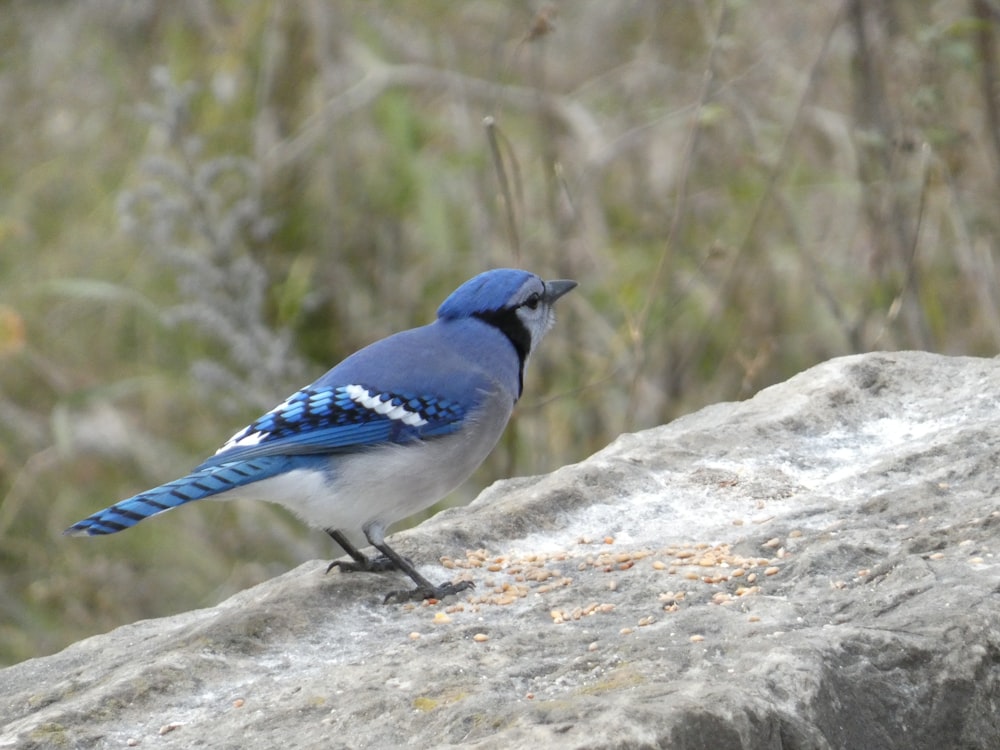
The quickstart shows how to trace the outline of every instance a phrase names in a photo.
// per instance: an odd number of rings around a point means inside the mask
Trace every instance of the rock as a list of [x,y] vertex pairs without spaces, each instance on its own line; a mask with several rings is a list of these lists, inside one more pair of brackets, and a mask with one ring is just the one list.
[[473,593],[434,605],[381,605],[381,596],[401,582],[391,576],[324,574],[326,561],[314,561],[208,609],[126,626],[0,672],[0,747],[189,748],[547,747],[717,749],[896,748],[1000,748],[1000,510],[1000,361],[911,353],[845,357],[816,367],[741,403],[716,405],[659,428],[621,438],[588,460],[545,476],[496,483],[467,508],[449,511],[394,539],[435,580],[465,574],[477,583]]

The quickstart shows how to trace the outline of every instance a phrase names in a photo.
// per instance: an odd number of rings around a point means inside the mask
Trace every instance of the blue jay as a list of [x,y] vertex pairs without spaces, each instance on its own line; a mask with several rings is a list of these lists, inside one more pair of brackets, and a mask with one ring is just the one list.
[[[554,323],[553,303],[578,284],[568,280],[546,281],[523,270],[499,269],[484,272],[464,283],[443,302],[433,323],[389,336],[358,351],[240,431],[188,475],[112,505],[71,526],[65,534],[100,535],[121,531],[148,517],[201,498],[266,500],[284,505],[306,521],[326,531],[352,559],[330,563],[344,571],[401,570],[416,583],[416,590],[387,594],[386,600],[439,599],[470,587],[471,582],[432,584],[385,542],[388,526],[437,502],[471,475],[495,446],[522,391],[524,369],[533,350]],[[353,545],[346,535],[360,530],[381,556],[370,558]]]

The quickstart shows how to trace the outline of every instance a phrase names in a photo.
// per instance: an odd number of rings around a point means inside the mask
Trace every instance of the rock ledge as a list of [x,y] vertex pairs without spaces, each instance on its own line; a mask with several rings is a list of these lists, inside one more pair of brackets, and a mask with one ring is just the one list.
[[467,508],[449,511],[394,539],[434,579],[468,575],[478,588],[434,606],[380,605],[380,596],[393,582],[371,575],[322,575],[327,562],[313,561],[209,609],[129,625],[0,672],[0,748],[188,748],[544,747],[717,749],[896,748],[1000,748],[1000,509],[1000,361],[914,353],[856,355],[819,365],[742,403],[716,405],[657,429],[623,437],[586,461],[547,476],[497,483]]

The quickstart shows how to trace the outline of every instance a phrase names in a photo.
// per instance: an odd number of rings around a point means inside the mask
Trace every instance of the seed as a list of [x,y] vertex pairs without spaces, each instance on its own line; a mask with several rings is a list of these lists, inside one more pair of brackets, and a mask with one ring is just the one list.
[[761,546],[767,548],[776,548],[780,546],[781,542],[779,538],[775,537],[762,544]]
[[759,622],[761,618],[760,617],[755,615],[751,615],[748,619],[749,622]]
[[485,642],[489,640],[489,636],[484,633],[477,633],[473,636],[473,640],[477,642]]
[[764,572],[765,576],[772,576],[776,574],[780,571],[780,567],[772,566],[767,568]]
[[689,640],[693,643],[703,642],[705,639],[703,635],[697,634],[690,636]]
[[652,567],[657,570],[665,570],[668,566],[660,560],[657,560],[652,563]]
[[741,567],[735,569],[732,573],[732,577],[737,578],[741,577],[745,575],[745,570]]
[[451,622],[451,619],[447,613],[440,611],[434,614],[433,621],[436,624],[446,624]]
[[245,703],[244,699],[240,698],[233,700],[233,707],[236,708],[242,708]]
[[656,619],[655,617],[650,615],[639,619],[638,623],[637,623],[640,627],[644,627],[655,623]]
[[928,559],[935,560],[940,560],[944,558],[945,556],[942,552],[937,552],[930,555]]

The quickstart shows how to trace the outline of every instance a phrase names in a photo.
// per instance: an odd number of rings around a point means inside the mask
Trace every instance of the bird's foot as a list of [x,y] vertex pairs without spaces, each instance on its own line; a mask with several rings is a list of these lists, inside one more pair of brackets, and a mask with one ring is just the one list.
[[[330,563],[326,571],[328,573],[335,568],[339,568],[343,572],[382,572],[401,569],[397,562],[385,555],[380,555],[379,557],[373,558],[363,558],[360,560],[336,560]],[[412,564],[408,559],[404,558],[406,562]]]
[[383,603],[416,601],[431,600],[439,600],[474,587],[474,582],[467,581],[446,582],[438,586],[419,586],[415,589],[392,591],[385,596]]

